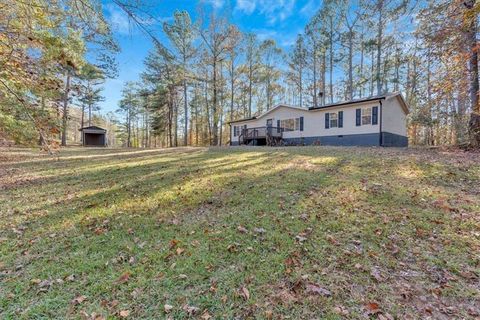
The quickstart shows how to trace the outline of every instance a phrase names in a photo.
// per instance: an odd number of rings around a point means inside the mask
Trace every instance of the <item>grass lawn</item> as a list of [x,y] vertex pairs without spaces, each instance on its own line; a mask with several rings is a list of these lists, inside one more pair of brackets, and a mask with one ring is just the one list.
[[28,149],[0,149],[0,319],[95,319],[138,318],[259,319],[341,319],[345,318],[412,319],[472,319],[480,317],[480,154],[398,149],[305,147],[259,148],[184,148],[164,150],[87,149],[65,149],[55,159]]

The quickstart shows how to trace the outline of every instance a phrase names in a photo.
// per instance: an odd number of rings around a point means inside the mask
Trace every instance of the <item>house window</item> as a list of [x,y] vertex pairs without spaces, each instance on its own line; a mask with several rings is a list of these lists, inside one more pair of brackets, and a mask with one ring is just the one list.
[[330,121],[330,128],[338,127],[338,114],[336,113],[330,113],[329,117]]
[[280,120],[280,127],[284,129],[286,131],[297,131],[301,129],[300,126],[300,118],[291,118],[293,119],[288,119]]
[[240,136],[239,135],[239,128],[238,126],[234,126],[233,128],[234,132],[234,137]]
[[283,119],[285,120],[281,120],[281,127],[284,128],[285,131],[293,131],[295,123],[294,124],[294,119]]
[[372,123],[372,108],[370,107],[366,108],[362,108],[361,111],[361,115],[362,125],[368,125]]

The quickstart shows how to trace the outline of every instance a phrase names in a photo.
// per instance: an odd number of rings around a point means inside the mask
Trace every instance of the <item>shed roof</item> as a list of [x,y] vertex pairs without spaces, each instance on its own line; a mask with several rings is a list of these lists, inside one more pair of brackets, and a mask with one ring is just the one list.
[[106,129],[104,129],[100,127],[96,126],[87,126],[89,127],[84,127],[79,129],[79,131],[89,131],[91,132],[96,131],[100,131],[104,133],[106,133]]

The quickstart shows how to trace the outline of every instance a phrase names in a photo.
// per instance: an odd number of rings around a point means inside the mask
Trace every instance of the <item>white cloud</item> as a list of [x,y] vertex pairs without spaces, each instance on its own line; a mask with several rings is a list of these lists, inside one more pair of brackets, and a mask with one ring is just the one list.
[[293,13],[296,0],[237,0],[236,4],[235,9],[246,14],[251,14],[256,11],[263,15],[267,18],[268,23],[273,24],[279,21],[283,21],[292,15]]
[[315,14],[320,6],[319,1],[315,0],[310,0],[300,9],[300,13],[304,15],[309,17]]
[[287,32],[279,32],[275,29],[263,28],[258,29],[253,29],[252,32],[256,34],[259,41],[263,41],[268,39],[272,39],[276,41],[277,45],[288,51],[294,44],[296,40],[297,34],[303,32],[301,28],[297,29],[293,29]]
[[203,2],[208,4],[212,6],[213,8],[218,9],[222,8],[224,5],[224,0],[202,0]]
[[111,4],[110,4],[106,6],[107,16],[110,23],[113,31],[122,34],[130,34],[132,31],[131,24],[127,15],[122,10],[115,6]]
[[276,39],[277,37],[277,33],[275,30],[267,29],[255,29],[251,31],[255,34],[256,34],[257,38],[259,41],[263,41],[269,39]]
[[241,11],[247,14],[252,14],[256,7],[256,1],[254,0],[237,0],[235,10]]

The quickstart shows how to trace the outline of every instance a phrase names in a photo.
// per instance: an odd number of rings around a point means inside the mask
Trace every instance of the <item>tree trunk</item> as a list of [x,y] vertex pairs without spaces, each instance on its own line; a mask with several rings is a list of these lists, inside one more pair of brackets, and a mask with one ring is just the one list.
[[362,31],[360,41],[361,46],[360,55],[360,67],[359,73],[360,77],[359,82],[360,82],[358,86],[359,90],[359,98],[362,98],[363,96],[364,83],[363,80],[364,56],[364,52],[365,48],[364,39],[363,28]]
[[374,51],[372,47],[371,54],[371,64],[370,81],[370,96],[373,96],[374,92],[374,82],[375,80],[374,71],[375,73],[374,68],[375,65],[374,60]]
[[320,102],[322,106],[325,105],[326,94],[325,89],[326,91],[326,55],[325,50],[322,54],[322,60],[321,75],[322,79],[321,84],[321,94],[322,92],[321,100]]
[[171,147],[173,146],[172,127],[173,127],[173,95],[171,87],[169,90],[169,94],[168,113],[168,146]]
[[330,53],[329,60],[330,66],[329,70],[330,72],[329,76],[330,98],[330,103],[333,103],[334,99],[333,94],[333,19],[330,15],[330,32],[329,36],[330,48],[329,46]]
[[130,106],[127,112],[127,146],[128,148],[131,147],[131,113]]
[[[205,94],[206,112],[207,121],[208,133],[208,137],[209,143],[208,141],[209,146],[211,144],[212,136],[211,115],[210,117],[210,107],[208,99],[208,83],[209,82],[205,81]],[[208,74],[207,77],[206,79],[208,79]]]
[[252,62],[250,62],[249,67],[249,83],[248,92],[249,96],[248,101],[248,117],[251,117],[252,113],[252,86],[253,78],[252,80],[253,74],[253,69]]
[[[477,30],[477,14],[473,14],[473,17],[469,17],[469,19],[466,34],[466,39],[470,49],[469,68],[469,73],[470,89],[469,87],[470,102],[472,111],[469,123],[469,129],[472,145],[476,147],[480,147],[480,116],[479,93],[479,78],[478,57],[477,38],[476,34]],[[465,1],[464,4],[467,10],[473,10],[476,0],[471,0],[469,1]]]
[[379,17],[377,35],[377,59],[376,63],[377,67],[376,73],[377,91],[377,95],[380,95],[382,92],[381,71],[381,58],[383,35],[383,6],[384,2],[383,0],[379,0],[377,9],[378,11]]
[[61,145],[66,147],[67,143],[67,132],[68,112],[68,103],[70,88],[70,80],[71,76],[69,71],[67,71],[66,80],[65,95],[64,93],[63,107],[62,128]]
[[313,103],[314,107],[318,107],[317,96],[318,95],[317,91],[317,51],[318,49],[314,39],[313,50]]
[[232,58],[230,69],[231,82],[230,83],[230,121],[233,121],[234,119],[233,115],[234,105],[234,79],[235,81],[234,74],[235,70],[234,65],[234,59]]
[[187,90],[187,86],[185,78],[183,82],[184,100],[184,141],[184,146],[187,146],[188,142],[188,109]]
[[174,121],[174,144],[175,147],[178,147],[178,103],[176,93],[175,91],[173,98],[174,104],[173,102]]
[[218,146],[218,110],[217,83],[217,57],[214,56],[213,61],[213,103],[212,107],[213,125],[212,127],[213,131],[213,136],[212,145],[216,146],[217,144]]
[[349,34],[348,55],[348,64],[349,71],[348,76],[347,99],[349,101],[353,99],[353,32],[352,30]]

